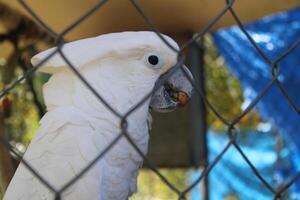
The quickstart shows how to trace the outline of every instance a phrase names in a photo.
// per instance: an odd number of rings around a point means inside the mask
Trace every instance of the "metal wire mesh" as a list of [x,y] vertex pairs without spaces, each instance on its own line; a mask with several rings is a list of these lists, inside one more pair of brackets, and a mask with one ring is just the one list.
[[[45,62],[55,54],[60,54],[70,68],[86,86],[97,98],[103,104],[116,116],[121,120],[121,132],[113,141],[78,174],[66,183],[63,187],[58,190],[45,179],[43,178],[43,174],[40,174],[38,169],[34,169],[29,162],[24,159],[20,161],[50,190],[55,194],[55,200],[61,199],[61,194],[77,181],[81,177],[98,161],[112,148],[114,147],[121,138],[125,137],[143,159],[145,163],[161,180],[165,184],[178,195],[178,199],[186,199],[186,195],[207,176],[229,148],[234,147],[240,154],[252,170],[253,173],[273,195],[275,199],[281,199],[283,194],[300,176],[300,172],[279,188],[275,188],[262,177],[260,173],[247,157],[236,141],[236,137],[239,132],[235,126],[239,123],[242,118],[250,112],[269,90],[272,85],[276,85],[280,89],[286,100],[294,110],[295,112],[300,113],[299,109],[280,82],[278,78],[280,74],[280,68],[278,63],[291,53],[300,43],[300,38],[277,58],[273,60],[266,56],[247,32],[233,8],[235,0],[227,0],[223,9],[212,19],[205,25],[203,29],[196,34],[178,50],[172,47],[164,38],[151,20],[147,16],[136,0],[128,0],[132,5],[143,18],[150,27],[164,43],[177,53],[178,57],[178,61],[173,71],[170,71],[166,79],[177,70],[181,70],[187,77],[197,93],[202,99],[208,107],[223,124],[227,126],[227,133],[230,140],[217,157],[203,170],[201,175],[190,185],[182,191],[180,190],[164,176],[160,172],[153,162],[146,157],[132,139],[127,130],[127,118],[141,106],[146,100],[150,98],[152,94],[163,82],[159,84],[137,104],[130,109],[126,114],[122,115],[107,102],[97,92],[72,64],[72,60],[68,59],[61,50],[64,44],[64,36],[71,31],[96,11],[100,9],[108,0],[103,0],[98,2],[87,12],[76,20],[60,33],[54,31],[32,10],[30,6],[22,0],[17,0],[27,11],[46,31],[52,37],[53,37],[58,48],[54,51],[45,59],[37,65],[28,70],[20,77],[10,84],[0,92],[0,98],[4,97],[20,83],[31,75]],[[270,74],[272,74],[272,78],[264,88],[240,115],[236,116],[232,121],[226,120],[210,102],[199,87],[190,78],[187,73],[182,67],[185,60],[183,52],[192,44],[197,43],[211,28],[215,24],[226,14],[224,13],[230,13],[236,22],[240,29],[245,35],[249,41],[259,54],[270,66]],[[0,137],[0,141],[16,156],[21,160],[22,154],[4,138]]]

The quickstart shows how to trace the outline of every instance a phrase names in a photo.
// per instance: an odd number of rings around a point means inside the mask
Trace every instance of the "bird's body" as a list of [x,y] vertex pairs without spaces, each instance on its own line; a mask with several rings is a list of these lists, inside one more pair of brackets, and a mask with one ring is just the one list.
[[[102,152],[109,147],[111,142],[121,134],[120,119],[103,104],[78,78],[66,65],[60,56],[56,55],[53,59],[49,60],[41,70],[53,74],[49,81],[44,86],[44,98],[48,111],[40,122],[40,128],[25,153],[24,158],[46,181],[58,191],[78,174]],[[143,98],[146,94],[152,90],[158,78],[176,63],[176,56],[154,33],[148,32],[132,33],[116,33],[88,39],[68,44],[63,51],[93,88],[119,113],[123,115]],[[132,146],[123,135],[82,177],[61,193],[62,200],[124,200],[137,190],[137,181],[138,169],[142,166],[143,159]],[[46,186],[21,163],[6,192],[4,200],[47,200],[54,199],[55,194]],[[128,123],[127,132],[143,153],[147,154],[149,122],[149,112],[150,98],[126,118]],[[165,53],[169,58],[164,60],[164,67],[156,70],[140,65],[149,48],[152,51]],[[33,58],[34,65],[49,54],[52,49]],[[107,50],[102,44],[109,45]],[[171,39],[167,38],[171,43],[176,45]],[[90,54],[87,49],[93,49]],[[124,44],[129,43],[129,47]]]
[[[105,106],[99,106],[96,108],[90,107],[91,102],[78,102],[79,106],[61,106],[50,111],[44,116],[40,123],[40,128],[36,136],[31,143],[26,152],[24,159],[32,165],[42,176],[46,180],[58,190],[65,184],[78,174],[94,159],[109,146],[112,141],[121,133],[120,122]],[[62,194],[63,199],[77,200],[86,199],[103,199],[120,200],[125,199],[136,190],[137,169],[142,165],[142,159],[131,146],[124,137],[112,148],[77,182]],[[12,199],[29,200],[54,199],[54,194],[27,170],[25,166],[21,164],[14,177],[23,177],[11,180],[15,187],[20,188],[18,192],[6,192],[6,199]],[[134,127],[129,125],[128,132],[134,141],[146,155],[148,141],[147,112],[148,108],[142,108],[140,112],[134,114],[128,118],[128,125],[135,119]],[[92,116],[84,112],[84,108],[88,112],[95,108],[102,116]]]

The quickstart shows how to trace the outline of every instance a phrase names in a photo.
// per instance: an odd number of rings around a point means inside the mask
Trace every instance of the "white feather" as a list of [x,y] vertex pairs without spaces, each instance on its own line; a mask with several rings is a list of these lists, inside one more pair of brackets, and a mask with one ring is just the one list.
[[[40,70],[54,74],[44,86],[44,97],[48,111],[40,122],[40,128],[28,148],[24,157],[42,177],[58,190],[65,184],[73,178],[109,145],[111,141],[121,133],[120,124],[120,119],[115,115],[101,102],[91,92],[66,66],[60,56],[55,55]],[[78,68],[82,74],[95,89],[117,112],[124,114],[141,100],[147,93],[151,91],[158,77],[176,63],[176,54],[172,51],[152,32],[128,32],[126,33],[116,33],[78,41],[67,44],[63,49],[67,56]],[[138,169],[142,166],[143,159],[124,137],[81,178],[61,195],[64,200],[123,200],[128,198],[136,189]],[[30,200],[53,199],[53,193],[38,180],[22,163],[21,163],[6,192],[4,200]],[[147,154],[148,137],[148,111],[150,98],[141,106],[128,116],[128,132],[143,153]],[[164,59],[165,66],[160,69],[151,69],[144,64],[144,55],[151,51],[161,54]],[[37,55],[32,60],[34,66],[47,56],[54,49],[50,49]],[[177,46],[174,41],[166,37],[173,45]]]

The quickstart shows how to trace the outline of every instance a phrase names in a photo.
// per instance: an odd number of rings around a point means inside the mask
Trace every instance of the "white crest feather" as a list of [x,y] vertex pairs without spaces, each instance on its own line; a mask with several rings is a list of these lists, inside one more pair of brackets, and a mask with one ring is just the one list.
[[[78,69],[112,52],[117,53],[118,51],[123,52],[129,49],[136,48],[140,46],[143,41],[147,41],[154,44],[161,45],[165,45],[157,35],[153,32],[148,32],[129,32],[113,33],[101,35],[97,37],[90,38],[78,40],[73,42],[67,43],[62,47],[62,51],[66,58]],[[38,71],[52,74],[57,72],[62,68],[69,66],[58,52],[47,60]],[[35,66],[45,59],[55,51],[58,47],[53,47],[34,56],[31,60],[32,65]],[[178,45],[170,38],[164,35],[164,37],[173,47],[178,49]]]

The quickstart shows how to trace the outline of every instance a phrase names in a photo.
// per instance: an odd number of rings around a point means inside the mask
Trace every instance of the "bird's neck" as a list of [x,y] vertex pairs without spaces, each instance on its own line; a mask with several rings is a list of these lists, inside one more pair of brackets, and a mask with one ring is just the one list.
[[[95,80],[97,82],[89,81],[93,87],[101,97],[102,100],[95,96],[85,85],[80,82],[75,82],[74,87],[73,104],[79,109],[88,114],[88,115],[100,120],[104,119],[105,120],[110,119],[107,123],[116,128],[116,129],[119,134],[121,121],[120,116],[115,115],[114,111],[124,117],[131,109],[135,109],[126,117],[128,124],[128,131],[137,137],[142,137],[148,130],[147,121],[149,110],[150,98],[144,100],[144,97],[151,91],[153,86],[145,81],[141,80],[139,84],[138,84],[127,79],[115,79],[115,77],[110,77],[106,74],[102,74],[100,79],[91,78],[88,80]],[[143,103],[136,107],[143,99]],[[137,81],[137,77],[133,80]]]

